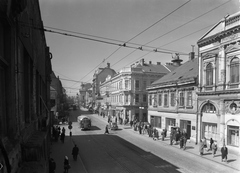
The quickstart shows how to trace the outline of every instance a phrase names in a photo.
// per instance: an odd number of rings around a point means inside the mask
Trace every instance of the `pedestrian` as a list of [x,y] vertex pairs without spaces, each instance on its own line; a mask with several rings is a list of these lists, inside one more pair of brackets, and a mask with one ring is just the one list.
[[164,141],[165,135],[165,129],[163,129],[163,131],[161,133],[162,141]]
[[77,158],[79,152],[79,149],[76,144],[75,145],[72,150],[72,151],[73,158],[76,162]]
[[225,161],[227,162],[228,149],[225,144],[224,144],[222,148],[221,149],[222,158],[222,162]]
[[49,173],[55,173],[56,165],[56,164],[53,158],[50,158],[49,161]]
[[217,149],[217,145],[216,141],[213,141],[212,146],[211,144],[212,152],[213,157],[215,157],[215,156]]
[[211,137],[210,139],[210,146],[209,150],[212,150],[212,145],[214,142],[214,141]]
[[65,128],[63,126],[62,131],[62,133],[66,134],[65,133]]
[[164,129],[164,138],[166,138],[167,134],[167,129]]
[[108,125],[106,125],[105,128],[105,133],[103,134],[109,134],[108,127]]
[[200,141],[199,146],[199,151],[201,156],[203,156],[204,152],[204,143],[201,139]]
[[159,139],[159,134],[157,129],[155,128],[154,127],[153,134],[153,140],[155,140]]
[[131,129],[133,125],[133,121],[131,119],[130,123]]
[[139,122],[138,131],[139,129],[139,134],[142,134],[142,128],[140,123]]
[[62,142],[63,143],[64,143],[65,135],[64,133],[61,133],[60,139]]
[[68,173],[69,168],[70,170],[70,165],[69,160],[67,156],[65,156],[64,161],[64,173]]
[[173,143],[174,132],[175,131],[171,130],[170,135],[170,145],[174,144]]

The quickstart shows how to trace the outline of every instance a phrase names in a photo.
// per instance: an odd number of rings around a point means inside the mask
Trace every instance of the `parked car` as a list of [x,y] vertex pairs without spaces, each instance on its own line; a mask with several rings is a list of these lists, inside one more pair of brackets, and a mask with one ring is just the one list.
[[111,128],[111,130],[117,130],[118,128],[117,123],[113,122],[115,123],[112,123]]

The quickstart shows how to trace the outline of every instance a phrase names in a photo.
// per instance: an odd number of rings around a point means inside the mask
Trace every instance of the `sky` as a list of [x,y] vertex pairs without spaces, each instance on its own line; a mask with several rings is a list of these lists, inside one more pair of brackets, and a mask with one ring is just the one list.
[[[39,0],[42,19],[44,27],[47,31],[45,33],[46,41],[53,56],[52,63],[52,68],[56,76],[59,76],[68,96],[75,96],[79,91],[81,83],[91,83],[93,78],[93,74],[99,67],[104,68],[110,62],[110,67],[117,72],[122,68],[127,67],[143,58],[147,64],[150,60],[154,65],[158,62],[164,64],[171,61],[175,53],[180,53],[180,57],[184,62],[188,61],[188,53],[194,50],[197,55],[198,50],[197,41],[212,28],[215,24],[221,20],[228,14],[232,14],[239,11],[240,4],[239,0]],[[137,49],[141,46],[143,50]],[[126,46],[122,46],[125,42]],[[153,51],[157,48],[157,52]]]

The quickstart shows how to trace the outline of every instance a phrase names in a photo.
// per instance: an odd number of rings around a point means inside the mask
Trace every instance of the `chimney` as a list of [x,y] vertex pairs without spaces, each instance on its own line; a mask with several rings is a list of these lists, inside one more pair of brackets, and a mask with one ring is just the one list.
[[195,57],[195,53],[194,52],[190,52],[189,55],[189,60],[193,60]]
[[143,67],[144,63],[144,59],[141,59],[141,64]]
[[157,65],[161,65],[161,62],[157,62]]
[[149,61],[149,64],[152,64],[152,61]]
[[189,60],[193,60],[195,57],[194,49],[194,45],[190,45],[192,46],[192,52],[189,53]]
[[110,63],[107,63],[107,68],[110,68]]

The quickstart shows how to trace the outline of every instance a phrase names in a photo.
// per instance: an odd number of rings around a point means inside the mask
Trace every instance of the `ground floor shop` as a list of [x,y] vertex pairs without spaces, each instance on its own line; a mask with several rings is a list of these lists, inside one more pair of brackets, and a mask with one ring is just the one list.
[[185,131],[187,134],[187,138],[193,140],[191,141],[196,141],[196,114],[176,113],[170,113],[154,111],[149,111],[148,114],[148,118],[150,119],[150,123],[152,127],[156,127],[157,129],[161,131],[164,129],[165,129],[168,131],[168,135],[170,133],[171,129],[171,127],[179,127],[180,129],[180,131]]
[[[199,107],[198,124],[199,128],[198,130],[199,136],[199,140],[205,137],[208,141],[211,138],[216,141],[217,141],[219,147],[223,146],[224,144],[231,150],[235,152],[240,153],[239,135],[240,125],[240,100],[236,99],[233,97],[224,98],[219,101],[219,98],[209,98],[205,100],[201,96],[201,100],[199,102]],[[227,99],[229,98],[233,98],[231,100]]]

